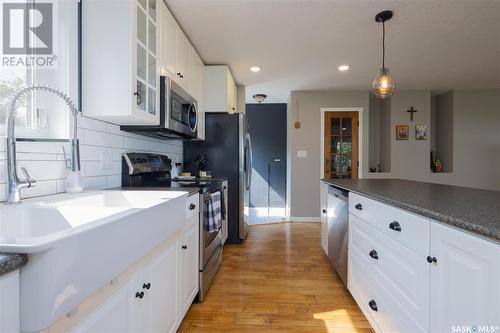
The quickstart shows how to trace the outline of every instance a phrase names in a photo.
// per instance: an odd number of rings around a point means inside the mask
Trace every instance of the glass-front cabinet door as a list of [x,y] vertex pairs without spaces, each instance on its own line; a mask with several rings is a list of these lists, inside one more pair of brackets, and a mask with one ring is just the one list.
[[324,140],[324,179],[358,179],[358,112],[325,112],[324,125],[325,123]]
[[134,94],[136,97],[137,110],[155,116],[157,112],[157,84],[157,47],[156,43],[157,27],[157,19],[156,0],[137,0],[137,38],[136,71],[137,89]]

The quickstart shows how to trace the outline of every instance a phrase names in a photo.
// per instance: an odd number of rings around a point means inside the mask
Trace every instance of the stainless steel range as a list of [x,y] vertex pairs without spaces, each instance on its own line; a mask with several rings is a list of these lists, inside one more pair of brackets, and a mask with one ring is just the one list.
[[222,260],[222,252],[225,233],[227,235],[227,217],[224,209],[222,215],[223,223],[217,228],[208,228],[209,223],[208,218],[208,206],[212,194],[219,191],[223,194],[228,192],[224,187],[226,186],[224,181],[220,179],[211,181],[203,180],[173,180],[171,176],[172,162],[166,155],[143,153],[126,153],[122,155],[122,187],[138,189],[142,189],[146,188],[152,190],[169,188],[181,190],[186,190],[191,193],[199,193],[200,199],[200,224],[199,247],[200,251],[199,256],[199,281],[200,285],[198,297],[198,301],[202,302],[207,292],[209,287],[217,272]]

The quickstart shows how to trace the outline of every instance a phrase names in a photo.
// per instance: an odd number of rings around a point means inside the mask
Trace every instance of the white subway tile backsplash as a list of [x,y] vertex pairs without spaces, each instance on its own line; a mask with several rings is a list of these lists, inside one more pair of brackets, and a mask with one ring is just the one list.
[[106,189],[107,187],[107,181],[105,176],[101,176],[103,177],[84,177],[82,178],[83,184],[86,189],[94,189],[99,190]]
[[[57,154],[47,153],[49,154],[41,153],[35,153],[21,152],[17,152],[17,161],[50,161],[57,160]],[[61,156],[63,156],[62,153]],[[63,159],[62,157],[61,160]]]
[[100,162],[81,162],[82,175],[85,177],[101,176],[114,175],[121,174],[121,162],[111,162],[111,169],[103,169]]
[[18,173],[22,178],[22,174],[19,170],[21,167],[25,167],[29,173],[32,178],[38,181],[47,180],[55,180],[60,179],[66,177],[67,171],[64,161],[53,160],[51,161],[40,161],[18,160],[17,166],[18,166]]
[[57,193],[57,180],[48,180],[44,181],[37,181],[37,182],[36,186],[28,188],[22,189],[21,192],[21,198],[26,198],[46,195],[49,194],[53,194]]
[[107,176],[107,188],[111,188],[120,187],[121,185],[121,175],[113,175],[111,176]]
[[[138,151],[143,152],[162,153],[167,155],[175,162],[182,161],[183,141],[168,141],[155,139],[121,131],[119,126],[79,116],[78,123],[78,135],[80,142],[81,170],[83,183],[87,189],[101,189],[112,188],[121,186],[121,154],[125,152],[133,152]],[[20,190],[23,198],[53,194],[64,192],[64,187],[67,171],[65,164],[62,146],[64,145],[69,158],[70,148],[69,143],[61,142],[17,142],[17,151],[18,167],[26,167],[32,178],[37,179],[37,185],[32,188]],[[5,140],[0,140],[0,201],[4,201],[6,192],[6,171]],[[103,152],[111,155],[111,162],[103,164],[111,167],[104,169],[101,161]]]
[[85,137],[82,144],[104,147],[108,147],[123,148],[123,136],[112,134],[85,129]]
[[97,131],[106,132],[107,132],[107,123],[93,119],[86,117],[80,117],[82,116],[78,117],[78,127],[80,128],[89,129],[93,129]]

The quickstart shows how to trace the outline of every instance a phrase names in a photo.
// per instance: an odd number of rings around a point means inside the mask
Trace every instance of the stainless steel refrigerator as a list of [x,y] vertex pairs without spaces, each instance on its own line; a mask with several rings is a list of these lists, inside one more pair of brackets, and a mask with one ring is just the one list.
[[247,220],[248,216],[249,192],[252,173],[252,165],[251,142],[248,132],[248,124],[244,114],[213,113],[205,113],[205,141],[189,141],[184,143],[184,166],[190,165],[203,153],[209,158],[204,169],[211,172],[213,177],[228,177],[228,205],[227,209],[228,219],[228,243],[240,243],[246,236],[248,232],[248,225]]

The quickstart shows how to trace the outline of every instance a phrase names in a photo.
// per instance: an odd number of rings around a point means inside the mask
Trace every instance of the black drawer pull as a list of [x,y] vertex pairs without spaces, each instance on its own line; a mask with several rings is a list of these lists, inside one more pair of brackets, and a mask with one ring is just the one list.
[[435,257],[427,256],[427,261],[430,263],[437,263],[437,258]]
[[136,292],[135,297],[138,298],[142,299],[144,296],[144,292],[140,291],[142,292]]
[[359,203],[355,205],[355,209],[360,210],[364,209],[362,207],[362,205],[363,204]]
[[376,303],[375,300],[370,300],[368,304],[370,308],[374,311],[378,311],[378,308]]
[[378,258],[378,254],[376,250],[372,250],[369,252],[369,256],[376,260],[378,260],[379,256]]
[[192,203],[191,203],[189,207],[189,210],[194,210],[196,207],[196,205]]
[[401,229],[402,231],[400,224],[396,221],[394,221],[389,224],[389,228],[395,231],[400,232],[401,232]]
[[145,289],[149,290],[151,286],[151,283],[144,283],[143,285],[143,289]]
[[182,245],[182,249],[185,250],[187,249],[187,245]]
[[327,212],[326,208],[325,210],[324,208],[322,211],[323,214],[326,214]]

